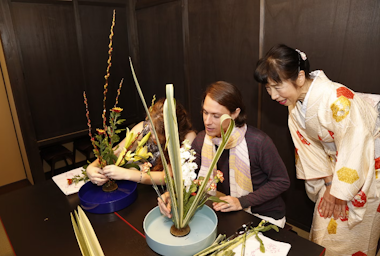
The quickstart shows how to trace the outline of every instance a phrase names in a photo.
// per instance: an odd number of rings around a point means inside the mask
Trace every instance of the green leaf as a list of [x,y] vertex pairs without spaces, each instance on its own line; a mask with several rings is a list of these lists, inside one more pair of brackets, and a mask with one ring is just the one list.
[[120,139],[120,137],[118,135],[114,134],[111,138],[111,140],[112,144],[113,144],[117,143]]
[[130,164],[125,164],[123,167],[128,169],[133,168],[138,169],[136,170],[140,170],[140,168],[138,164],[132,163],[128,163]]
[[79,246],[82,254],[83,255],[85,256],[90,255],[89,251],[86,244],[83,236],[79,229],[79,228],[75,219],[72,213],[70,213],[72,223],[75,235]]
[[[133,77],[135,82],[136,88],[140,97],[146,113],[152,128],[154,134],[157,141],[157,145],[160,153],[163,166],[165,174],[165,181],[168,190],[172,199],[175,199],[174,182],[172,178],[171,177],[166,159],[164,156],[164,153],[162,149],[161,144],[152,120],[149,109],[148,108],[141,89],[136,76],[133,66],[131,58],[129,58],[130,65]],[[176,226],[178,227],[179,225],[179,221],[178,212],[176,211],[172,211],[173,215],[172,219]],[[177,204],[176,200],[172,200],[172,209],[177,209]],[[154,183],[153,184],[156,191],[158,190]],[[160,196],[160,194],[157,195]]]
[[218,198],[219,197],[214,196],[210,196],[206,199],[209,200],[210,200],[214,202],[221,203],[219,202],[225,203],[229,203],[225,201]]
[[126,119],[120,119],[115,123],[119,125],[126,121]]
[[[172,212],[177,212],[178,218],[178,228],[182,228],[186,226],[183,222],[184,215],[183,194],[183,188],[182,167],[180,153],[180,146],[178,130],[178,124],[176,116],[176,108],[174,100],[174,89],[172,84],[166,84],[166,99],[164,103],[163,109],[165,132],[166,138],[168,142],[168,150],[172,171],[173,176],[174,186],[176,197],[177,206],[172,208]],[[171,197],[173,202],[174,197]]]
[[83,236],[85,239],[86,243],[89,247],[89,252],[90,250],[91,255],[104,255],[99,242],[94,231],[90,222],[85,214],[82,209],[78,206],[78,214],[79,216],[78,223]]
[[126,129],[119,129],[115,130],[115,133],[118,134],[125,130]]
[[186,204],[184,206],[184,215],[186,215],[190,208],[193,203],[193,202],[195,198],[195,196],[191,196],[188,200]]
[[188,192],[185,192],[186,188],[184,188],[184,204],[186,204],[188,200],[189,196],[190,198],[191,193],[193,193],[197,191],[197,185],[193,184],[190,187]]
[[256,240],[258,240],[260,244],[260,251],[263,253],[265,253],[265,247],[262,240],[259,238],[258,234],[255,235]]

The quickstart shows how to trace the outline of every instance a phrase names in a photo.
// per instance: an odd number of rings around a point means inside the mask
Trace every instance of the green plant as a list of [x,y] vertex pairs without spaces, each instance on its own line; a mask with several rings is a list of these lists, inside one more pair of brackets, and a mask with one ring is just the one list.
[[[182,229],[187,226],[197,209],[203,205],[208,200],[221,201],[215,197],[208,197],[207,195],[209,182],[202,182],[197,189],[197,193],[191,201],[190,205],[186,208],[184,203],[186,194],[184,187],[182,172],[182,167],[180,153],[180,147],[174,95],[174,89],[172,84],[168,84],[166,87],[166,100],[164,104],[164,120],[166,139],[166,143],[172,171],[172,176],[169,170],[168,165],[159,142],[157,144],[158,144],[165,173],[165,181],[171,198],[172,206],[172,219],[176,228],[178,229]],[[222,142],[219,147],[204,179],[204,181],[209,181],[214,168],[222,153],[230,137],[235,124],[233,119],[227,115],[223,115],[221,118],[221,128],[223,122],[229,120],[229,126],[225,132],[221,129]],[[143,95],[136,76],[131,59],[130,60],[131,69],[137,89],[148,117],[152,126],[155,137],[158,138]]]
[[244,255],[245,247],[246,240],[253,236],[259,241],[260,245],[260,251],[265,254],[265,247],[262,240],[259,238],[258,233],[261,232],[265,232],[274,229],[279,232],[278,226],[271,224],[267,225],[268,221],[262,220],[257,227],[252,227],[251,223],[247,225],[243,225],[243,229],[242,232],[238,232],[227,239],[225,235],[219,235],[214,243],[210,246],[201,251],[193,256],[204,256],[208,255],[213,256],[232,255],[236,254],[232,250],[241,244],[242,244],[242,255]]
[[137,169],[140,169],[138,165],[134,162],[145,162],[151,154],[147,152],[147,148],[144,146],[149,138],[150,134],[149,132],[138,144],[137,148],[132,153],[131,149],[141,133],[135,134],[131,132],[127,129],[126,136],[126,141],[125,145],[122,149],[120,155],[116,156],[115,152],[118,148],[118,144],[115,148],[115,146],[120,140],[119,134],[126,129],[118,129],[117,126],[123,124],[126,120],[120,118],[123,109],[117,106],[124,78],[120,82],[114,106],[110,111],[108,125],[106,121],[107,117],[106,103],[108,88],[108,79],[110,75],[110,70],[113,50],[112,46],[113,38],[113,29],[115,25],[115,11],[114,9],[111,28],[109,37],[108,64],[106,72],[103,94],[103,110],[102,115],[103,125],[102,129],[96,129],[96,133],[93,137],[87,98],[85,91],[83,94],[86,111],[87,122],[89,134],[93,147],[94,153],[99,163],[100,169],[107,165],[115,164],[115,165],[127,168],[133,167]]

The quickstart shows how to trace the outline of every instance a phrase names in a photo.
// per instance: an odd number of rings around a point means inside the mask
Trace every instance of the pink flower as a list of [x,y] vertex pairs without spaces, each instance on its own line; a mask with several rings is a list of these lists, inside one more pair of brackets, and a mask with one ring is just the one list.
[[218,170],[217,169],[217,174],[216,175],[218,179],[221,183],[224,181],[224,177],[222,172]]
[[216,184],[215,183],[211,183],[210,188],[211,191],[216,191]]
[[196,179],[193,181],[195,185],[201,186],[203,182],[203,179]]

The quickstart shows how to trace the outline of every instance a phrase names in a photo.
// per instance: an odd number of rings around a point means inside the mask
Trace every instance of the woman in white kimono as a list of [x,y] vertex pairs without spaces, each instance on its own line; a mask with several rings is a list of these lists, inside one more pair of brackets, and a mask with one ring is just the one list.
[[259,60],[255,72],[255,79],[260,83],[264,84],[271,98],[289,108],[289,115],[288,124],[295,147],[297,178],[304,179],[307,193],[310,199],[316,203],[310,235],[310,239],[326,248],[326,255],[334,255],[375,256],[380,233],[380,148],[379,129],[380,123],[379,112],[380,104],[374,101],[372,106],[358,94],[338,83],[333,82],[327,78],[323,71],[315,71],[309,74],[309,61],[304,53],[284,45],[279,45],[272,48],[265,57]]

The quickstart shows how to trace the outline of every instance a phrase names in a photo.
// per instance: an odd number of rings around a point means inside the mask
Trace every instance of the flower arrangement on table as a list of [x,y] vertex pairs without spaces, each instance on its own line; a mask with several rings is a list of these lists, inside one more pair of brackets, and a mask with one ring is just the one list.
[[[203,182],[205,182],[205,177],[199,177],[196,179],[197,175],[196,175],[195,171],[198,167],[196,163],[192,162],[195,160],[195,151],[192,149],[189,140],[184,140],[180,149],[180,154],[182,170],[182,175],[184,190],[183,200],[184,210],[184,215],[185,217],[196,197],[198,191]],[[205,187],[204,192],[209,192],[216,191],[217,183],[224,181],[223,173],[218,170],[216,174],[213,178],[209,178]],[[207,195],[207,193],[202,193],[200,202],[198,208],[205,204],[206,200],[211,200],[215,202],[221,202],[218,197],[212,196]]]
[[[114,106],[110,111],[108,125],[107,122],[107,116],[106,103],[108,88],[108,79],[110,75],[110,70],[113,50],[112,45],[114,32],[113,31],[115,23],[115,12],[114,10],[109,39],[109,45],[106,75],[104,76],[105,80],[103,95],[103,106],[102,119],[103,127],[100,129],[96,129],[95,137],[92,133],[92,129],[87,98],[85,92],[83,93],[84,101],[86,108],[86,113],[88,129],[88,133],[92,143],[94,155],[96,156],[100,168],[113,164],[125,168],[135,168],[140,170],[140,164],[143,163],[143,168],[147,166],[146,160],[153,155],[147,151],[147,147],[145,145],[151,134],[150,132],[139,141],[137,147],[132,152],[132,148],[139,137],[140,133],[135,134],[127,128],[126,135],[126,141],[118,157],[114,152],[118,150],[119,146],[114,147],[120,140],[119,134],[126,129],[118,129],[117,126],[122,124],[125,120],[120,118],[123,109],[117,106],[123,82],[123,78],[120,82]],[[68,184],[77,183],[82,180],[87,181],[89,180],[85,170],[81,175],[75,175],[72,179],[68,179]],[[117,185],[114,180],[110,179],[102,187],[104,191],[109,192],[117,189]]]
[[[208,191],[216,189],[216,183],[223,180],[223,175],[219,172],[212,177],[213,171],[230,137],[235,124],[233,119],[228,115],[223,115],[221,118],[222,141],[218,149],[205,177],[201,177],[196,180],[194,170],[197,168],[192,161],[194,160],[194,154],[191,150],[189,144],[185,142],[181,150],[180,147],[174,95],[174,89],[172,84],[166,85],[166,98],[163,109],[164,123],[166,139],[166,143],[170,161],[171,169],[171,173],[159,141],[158,145],[165,174],[165,183],[171,199],[172,220],[174,224],[171,228],[171,233],[176,236],[183,236],[190,232],[189,223],[198,208],[202,207],[208,199],[217,202],[225,202],[216,197],[207,195]],[[157,139],[158,137],[148,110],[145,100],[134,71],[131,59],[130,64],[137,89],[152,127],[153,133]],[[223,130],[222,123],[229,120],[229,125],[226,131]],[[153,186],[161,199],[161,194],[154,182]]]

